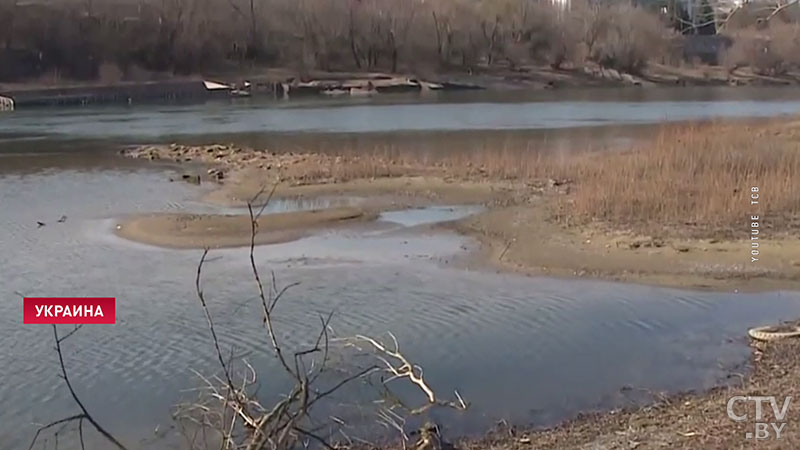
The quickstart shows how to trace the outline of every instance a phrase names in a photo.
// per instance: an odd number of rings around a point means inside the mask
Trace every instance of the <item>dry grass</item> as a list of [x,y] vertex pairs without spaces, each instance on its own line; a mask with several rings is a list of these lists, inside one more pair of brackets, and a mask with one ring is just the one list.
[[[555,217],[566,225],[605,224],[615,229],[626,229],[649,234],[690,234],[695,237],[714,237],[747,236],[751,214],[760,214],[762,223],[772,234],[800,229],[800,147],[800,122],[755,125],[731,124],[665,125],[657,137],[625,151],[589,148],[582,152],[539,151],[511,146],[475,148],[468,150],[439,148],[423,151],[388,145],[377,145],[372,149],[342,150],[327,154],[301,152],[277,153],[216,146],[204,147],[144,147],[134,152],[136,157],[159,158],[225,163],[231,169],[257,166],[287,182],[297,184],[343,182],[352,180],[417,175],[426,175],[457,179],[514,181],[531,185],[560,185],[559,190],[569,190],[569,195],[561,197]],[[759,187],[759,205],[751,205],[751,189]]]
[[[765,125],[719,124],[664,126],[657,137],[630,150],[574,153],[545,153],[503,148],[432,155],[399,154],[376,150],[377,160],[390,165],[400,164],[408,168],[423,166],[441,168],[450,176],[462,178],[484,178],[532,182],[550,179],[570,182],[572,194],[562,199],[556,215],[559,220],[570,225],[597,222],[648,233],[670,233],[679,229],[696,235],[728,235],[749,230],[750,214],[759,214],[765,226],[788,232],[800,217],[800,150],[800,125],[783,123]],[[759,204],[751,204],[751,187],[759,187]],[[352,178],[358,175],[354,166],[348,175]]]
[[591,147],[591,142],[584,143],[580,151],[573,149],[556,149],[544,147],[528,148],[519,142],[507,142],[501,138],[492,140],[481,145],[469,145],[465,148],[457,147],[448,147],[447,141],[425,150],[387,145],[377,145],[371,148],[345,149],[332,150],[335,154],[343,156],[343,161],[352,167],[331,169],[348,174],[349,179],[369,177],[372,172],[390,172],[401,175],[429,173],[464,179],[484,178],[492,180],[527,180],[563,177],[568,162],[574,160],[577,155],[604,151],[605,149]]
[[[787,231],[792,221],[800,215],[800,141],[791,133],[776,127],[756,127],[736,125],[705,125],[663,132],[650,147],[618,154],[578,158],[568,164],[568,172],[578,183],[574,198],[563,210],[572,221],[600,220],[650,231],[688,225],[701,234],[746,231],[749,227],[751,214],[761,215],[764,225]],[[751,187],[759,188],[759,205],[751,204]]]

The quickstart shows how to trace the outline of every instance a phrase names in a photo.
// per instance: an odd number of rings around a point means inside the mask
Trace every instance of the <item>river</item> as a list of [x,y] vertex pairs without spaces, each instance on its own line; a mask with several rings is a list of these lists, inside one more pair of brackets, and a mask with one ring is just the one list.
[[[499,139],[535,140],[544,151],[553,127],[563,127],[567,139],[574,127],[614,124],[622,132],[629,125],[666,120],[695,120],[750,116],[767,117],[800,112],[800,95],[792,90],[727,90],[729,97],[707,98],[711,90],[695,92],[699,100],[669,100],[663,90],[629,90],[620,102],[608,91],[567,93],[562,101],[553,97],[508,99],[505,95],[460,98],[290,102],[259,105],[250,103],[20,111],[0,118],[0,271],[0,442],[3,449],[27,448],[36,426],[76,412],[58,375],[50,327],[22,325],[22,294],[30,296],[116,296],[118,324],[86,326],[65,344],[66,363],[80,396],[103,423],[132,448],[164,448],[178,441],[170,431],[170,409],[198,384],[190,369],[206,373],[214,369],[213,350],[194,290],[194,274],[201,251],[159,249],[122,240],[112,233],[115,221],[126,214],[156,211],[216,211],[198,200],[207,188],[168,182],[172,167],[121,159],[115,152],[122,143],[182,137],[203,140],[214,134],[245,139],[325,141],[342,133],[392,145],[394,133],[447,132],[438,142],[486,129],[486,146]],[[280,284],[299,282],[281,306],[278,327],[289,346],[303,342],[317,329],[317,314],[335,311],[333,324],[340,334],[394,332],[407,356],[424,367],[427,381],[444,395],[456,388],[473,406],[464,414],[434,413],[451,434],[481,432],[501,418],[519,424],[549,425],[587,409],[616,407],[644,399],[635,392],[705,388],[727,381],[730,371],[742,371],[750,352],[743,334],[747,327],[800,316],[800,293],[709,293],[606,282],[530,277],[451,267],[451,261],[475,247],[476,243],[454,233],[420,230],[419,223],[456,218],[476,211],[456,204],[437,208],[395,212],[382,216],[379,227],[361,226],[325,232],[294,242],[257,248],[256,259],[265,269],[274,269]],[[275,373],[256,308],[246,249],[212,251],[205,282],[206,297],[222,331],[222,343],[247,352],[260,373]],[[274,210],[315,206],[275,202]],[[605,127],[584,136],[619,136]],[[431,135],[412,133],[416,141],[430,142]],[[265,375],[263,390],[277,387]],[[60,448],[78,448],[65,437]]]

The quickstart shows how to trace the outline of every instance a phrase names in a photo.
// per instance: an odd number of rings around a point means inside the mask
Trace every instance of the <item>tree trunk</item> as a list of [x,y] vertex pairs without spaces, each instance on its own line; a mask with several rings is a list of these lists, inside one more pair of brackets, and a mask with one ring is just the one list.
[[361,69],[361,64],[360,57],[357,46],[356,41],[355,23],[353,5],[351,4],[349,12],[349,33],[350,47],[353,59],[355,64],[358,69]]
[[432,11],[432,15],[434,23],[436,35],[437,45],[437,54],[441,63],[443,60],[443,45],[439,22],[435,11]]
[[260,49],[260,45],[258,37],[257,23],[256,18],[254,0],[250,0],[249,4],[250,6],[250,20],[251,24],[250,28],[250,50],[251,56],[254,60],[259,57],[261,52]]
[[397,71],[398,53],[397,42],[395,37],[395,33],[392,29],[389,33],[389,43],[391,50],[392,68],[392,72],[396,73]]

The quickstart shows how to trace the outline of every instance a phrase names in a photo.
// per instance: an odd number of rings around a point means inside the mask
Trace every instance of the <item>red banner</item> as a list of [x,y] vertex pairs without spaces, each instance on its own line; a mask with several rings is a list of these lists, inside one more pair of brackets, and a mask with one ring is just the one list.
[[25,297],[24,302],[24,324],[116,324],[115,298],[43,298]]

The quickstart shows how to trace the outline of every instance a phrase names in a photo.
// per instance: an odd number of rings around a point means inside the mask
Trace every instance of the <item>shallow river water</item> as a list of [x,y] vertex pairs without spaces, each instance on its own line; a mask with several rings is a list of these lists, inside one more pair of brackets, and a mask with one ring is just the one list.
[[[317,315],[335,311],[333,325],[340,334],[394,332],[407,356],[424,367],[427,381],[444,396],[456,388],[473,406],[464,414],[437,413],[450,433],[480,432],[500,419],[546,426],[587,409],[621,406],[642,399],[641,391],[701,389],[726,381],[731,370],[741,371],[749,353],[743,334],[747,327],[800,316],[800,293],[774,292],[751,294],[698,292],[597,281],[538,278],[456,268],[451,262],[475,248],[476,242],[458,235],[421,226],[477,212],[474,207],[447,206],[383,214],[379,226],[360,226],[322,233],[294,242],[256,248],[256,260],[265,270],[274,269],[280,284],[299,282],[280,307],[279,332],[289,345],[299,344],[317,331]],[[165,448],[175,436],[153,440],[170,427],[171,407],[188,396],[185,390],[199,384],[190,369],[208,373],[216,368],[204,318],[194,293],[194,275],[201,251],[159,249],[122,240],[112,233],[117,218],[126,214],[156,211],[209,211],[214,209],[197,201],[204,188],[168,182],[169,169],[120,159],[110,151],[84,152],[59,146],[59,153],[46,152],[50,137],[24,154],[0,151],[0,381],[0,449],[26,448],[37,425],[75,412],[57,372],[50,327],[22,325],[22,302],[18,293],[29,296],[116,296],[118,324],[87,326],[66,343],[65,356],[78,393],[109,429],[133,448]],[[206,297],[222,331],[222,344],[246,350],[262,374],[275,370],[256,311],[254,285],[249,275],[246,249],[213,250],[205,275]],[[319,204],[276,202],[273,210],[315,207]],[[65,133],[77,133],[88,125],[75,121]],[[267,378],[263,390],[276,385]],[[0,128],[12,126],[0,117]],[[57,120],[44,114],[41,121]]]
[[639,124],[719,118],[768,117],[800,113],[800,92],[795,88],[745,88],[703,87],[697,88],[610,89],[584,89],[524,92],[520,91],[501,92],[483,91],[443,93],[431,96],[381,96],[363,99],[314,99],[283,101],[210,102],[206,104],[117,106],[66,108],[42,115],[39,109],[21,110],[0,121],[0,134],[30,137],[52,136],[145,139],[203,134],[214,135],[260,133],[368,133],[381,132],[555,129],[591,126]]

